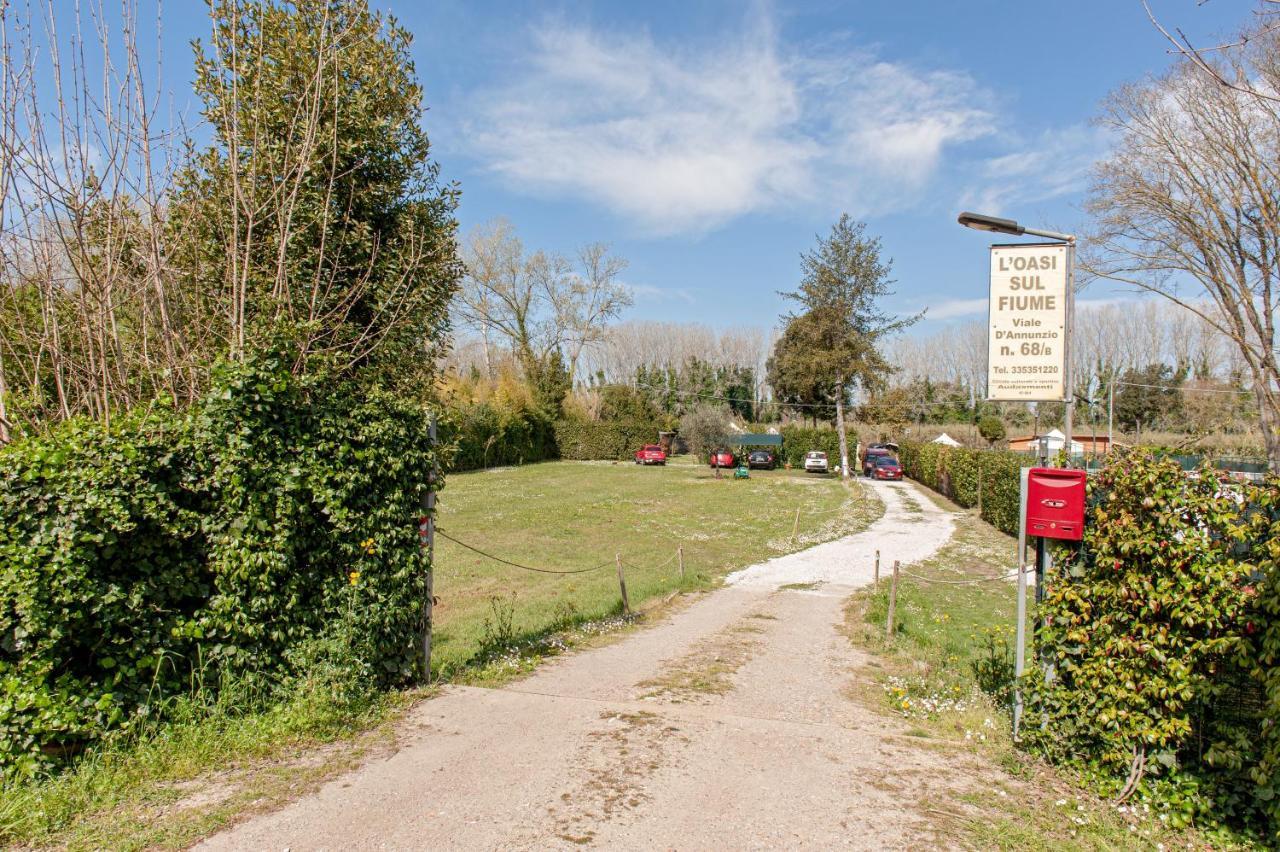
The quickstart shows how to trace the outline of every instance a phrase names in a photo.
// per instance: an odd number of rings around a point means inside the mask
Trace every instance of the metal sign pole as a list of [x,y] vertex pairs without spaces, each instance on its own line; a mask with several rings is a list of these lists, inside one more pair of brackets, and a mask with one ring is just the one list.
[[1074,396],[1072,371],[1074,306],[1074,292],[1075,240],[1073,237],[1066,245],[1066,303],[1064,337],[1064,356],[1063,360],[1064,388],[1066,399],[1064,422],[1066,461],[1065,467],[1073,468],[1073,426],[1075,401]]
[[1020,494],[1019,531],[1017,549],[1017,597],[1014,706],[1013,711],[1013,735],[1016,741],[1018,737],[1023,707],[1021,680],[1025,666],[1026,612],[1027,583],[1026,578],[1026,525],[1029,467],[1020,469]]

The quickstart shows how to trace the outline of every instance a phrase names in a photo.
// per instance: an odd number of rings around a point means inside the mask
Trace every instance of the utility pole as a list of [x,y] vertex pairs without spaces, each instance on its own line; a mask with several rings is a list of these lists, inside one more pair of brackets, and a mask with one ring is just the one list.
[[1109,385],[1108,422],[1108,456],[1111,452],[1113,443],[1113,420],[1115,377],[1114,370]]

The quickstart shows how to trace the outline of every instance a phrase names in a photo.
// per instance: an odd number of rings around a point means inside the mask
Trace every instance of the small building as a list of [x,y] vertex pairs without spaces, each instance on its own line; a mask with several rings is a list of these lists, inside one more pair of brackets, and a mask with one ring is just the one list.
[[[1072,455],[1077,456],[1104,456],[1108,454],[1112,442],[1109,436],[1075,433],[1072,442]],[[1008,447],[1010,451],[1034,454],[1038,452],[1040,435],[1013,437],[1008,439]],[[1065,444],[1065,436],[1060,430],[1054,429],[1044,435],[1049,441],[1050,453],[1056,453],[1062,450]]]

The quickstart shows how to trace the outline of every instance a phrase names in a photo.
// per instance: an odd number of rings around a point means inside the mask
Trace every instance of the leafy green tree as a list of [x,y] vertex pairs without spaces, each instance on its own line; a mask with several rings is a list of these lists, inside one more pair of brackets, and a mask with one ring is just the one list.
[[767,379],[779,402],[815,422],[819,419],[835,420],[835,396],[826,365],[813,347],[816,337],[815,323],[805,317],[798,317],[787,323],[766,364]]
[[979,434],[990,444],[994,445],[998,441],[1004,439],[1006,435],[1006,429],[1002,419],[992,415],[982,416],[977,425]]
[[173,219],[174,255],[186,283],[187,310],[206,312],[220,348],[238,358],[268,338],[288,340],[296,355],[295,370],[303,370],[312,355],[326,355],[341,368],[374,364],[389,378],[419,379],[432,362],[432,345],[447,336],[447,308],[462,275],[455,248],[457,189],[441,183],[423,124],[423,98],[409,52],[410,34],[393,20],[371,12],[367,0],[212,0],[210,39],[195,44],[195,87],[213,138],[180,175]]
[[891,262],[882,260],[880,239],[867,236],[865,223],[855,222],[845,213],[824,239],[801,257],[802,279],[797,291],[781,294],[800,305],[800,313],[788,315],[784,337],[791,333],[790,357],[795,363],[794,375],[830,389],[841,446],[842,476],[849,476],[849,457],[844,425],[844,406],[853,387],[875,387],[892,368],[877,347],[882,338],[911,325],[921,317],[896,318],[886,314],[877,301],[892,294],[890,275]]
[[658,414],[649,394],[642,390],[625,385],[609,384],[599,388],[601,398],[600,419],[610,421],[626,420],[649,421],[655,420]]
[[1182,400],[1181,387],[1183,375],[1166,364],[1148,364],[1140,370],[1127,370],[1121,375],[1115,395],[1115,416],[1118,423],[1125,429],[1137,431],[1143,428],[1151,429],[1172,424],[1181,417]]
[[706,460],[710,451],[724,445],[730,430],[730,419],[728,410],[724,406],[707,403],[700,403],[695,406],[681,418],[679,432],[693,454]]

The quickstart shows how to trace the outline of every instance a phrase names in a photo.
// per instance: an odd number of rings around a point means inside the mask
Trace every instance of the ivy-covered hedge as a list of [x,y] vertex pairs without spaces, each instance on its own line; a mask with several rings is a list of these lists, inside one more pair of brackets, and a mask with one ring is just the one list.
[[570,419],[555,422],[555,440],[561,458],[572,460],[630,460],[643,445],[657,442],[661,424],[652,422],[630,421],[601,422]]
[[[1085,538],[1078,556],[1069,548],[1057,548],[1056,566],[1048,578],[1035,641],[1055,674],[1049,680],[1034,666],[1023,683],[1027,704],[1023,736],[1027,746],[1051,759],[1083,769],[1107,795],[1116,795],[1134,775],[1138,796],[1148,796],[1174,825],[1227,823],[1266,834],[1269,843],[1280,844],[1280,666],[1280,480],[1257,484],[1233,482],[1208,466],[1190,475],[1172,460],[1137,450],[1116,458],[1090,479]],[[899,453],[909,476],[965,506],[977,505],[980,470],[982,517],[1009,534],[1018,532],[1018,470],[1030,462],[1024,455],[907,443]]]
[[[787,424],[780,429],[783,440],[779,461],[795,467],[803,467],[804,457],[810,451],[825,451],[832,466],[839,463],[840,456],[838,431],[830,427],[810,427],[794,424]],[[846,427],[847,444],[850,455],[850,462],[856,469],[858,462],[853,458],[858,438],[856,431]]]
[[415,520],[431,459],[424,409],[373,388],[331,383],[315,394],[272,358],[222,372],[208,397],[183,414],[161,411],[115,418],[110,426],[78,420],[0,450],[0,770],[7,776],[26,775],[109,734],[163,714],[172,697],[217,688],[226,678],[272,680],[289,674],[294,651],[333,632],[339,620],[359,615],[350,656],[380,686],[405,682],[420,663],[416,640],[421,627],[426,562],[418,546]]
[[1026,455],[1008,452],[949,447],[941,444],[912,442],[900,445],[899,458],[907,476],[948,497],[961,506],[969,509],[980,505],[982,518],[1007,534],[1016,535],[1018,530],[1019,490],[1019,472],[1021,467],[1030,465],[1032,460]]
[[1049,578],[1037,642],[1055,672],[1048,681],[1035,670],[1026,677],[1027,718],[1040,722],[1023,726],[1026,743],[1052,759],[1080,766],[1099,780],[1105,794],[1116,794],[1133,774],[1140,779],[1137,792],[1157,798],[1173,825],[1227,822],[1246,827],[1261,827],[1273,843],[1280,841],[1280,667],[1280,592],[1275,583],[1280,554],[1280,482],[1256,485],[1229,482],[1206,467],[1190,477],[1173,462],[1135,451],[1109,465],[1089,480],[1089,508],[1083,545],[1077,558],[1064,547]]

